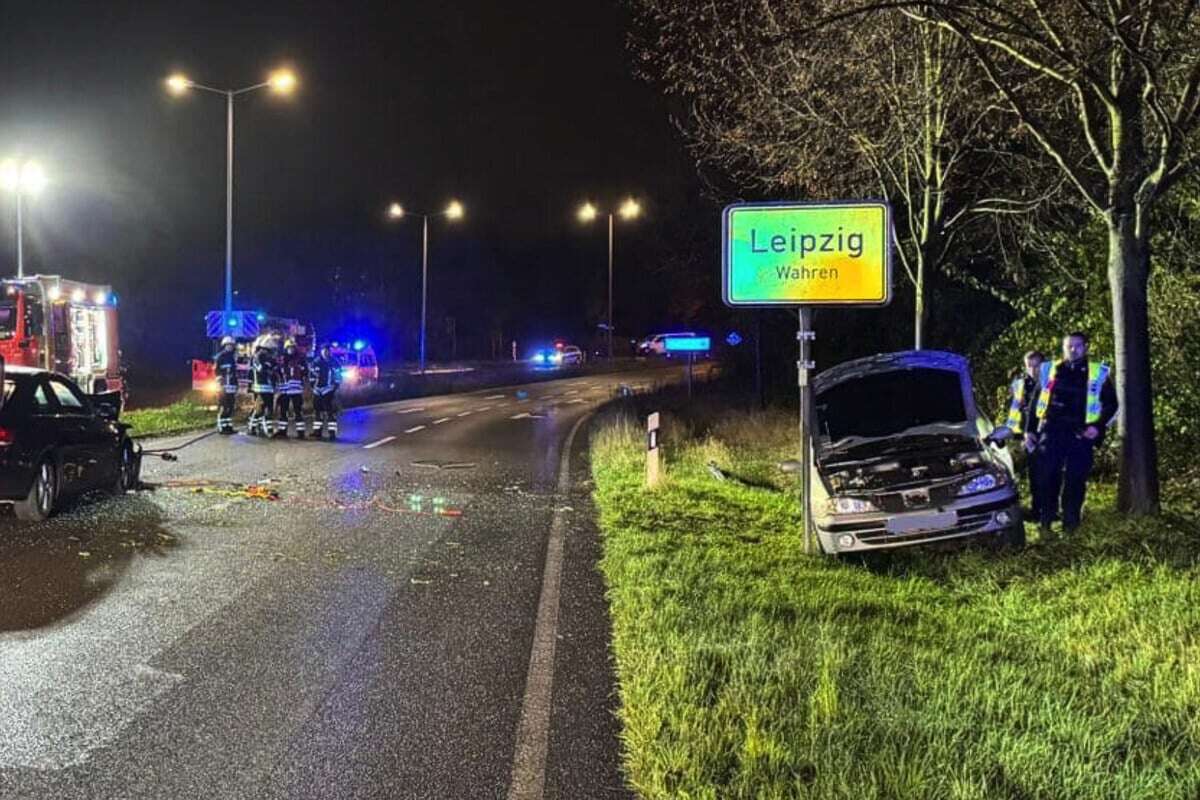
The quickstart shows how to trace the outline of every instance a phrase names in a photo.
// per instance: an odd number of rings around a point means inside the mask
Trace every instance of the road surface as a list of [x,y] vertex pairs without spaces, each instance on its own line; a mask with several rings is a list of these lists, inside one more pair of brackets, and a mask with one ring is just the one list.
[[[346,411],[339,443],[212,437],[181,450],[178,464],[147,460],[143,477],[155,490],[80,501],[43,526],[25,527],[0,519],[0,798],[602,798],[627,796],[620,777],[606,607],[595,564],[598,554],[583,460],[588,414],[624,386],[646,388],[676,373],[646,370],[405,401]],[[279,492],[278,501],[245,497],[250,483]]]

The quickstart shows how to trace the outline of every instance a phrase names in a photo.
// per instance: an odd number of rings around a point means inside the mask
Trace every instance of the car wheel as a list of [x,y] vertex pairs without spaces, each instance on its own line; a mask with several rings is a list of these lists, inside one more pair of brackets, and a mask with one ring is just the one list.
[[23,521],[38,522],[45,520],[52,514],[57,497],[58,481],[57,469],[51,459],[47,458],[41,461],[37,468],[33,484],[26,498],[13,504],[14,512],[17,518]]
[[117,475],[112,486],[113,493],[121,494],[137,488],[140,477],[140,460],[135,453],[132,442],[127,439],[122,443],[118,457]]
[[1026,545],[1026,535],[1024,523],[1020,519],[1002,534],[1005,545],[1010,548],[1016,550],[1023,549]]

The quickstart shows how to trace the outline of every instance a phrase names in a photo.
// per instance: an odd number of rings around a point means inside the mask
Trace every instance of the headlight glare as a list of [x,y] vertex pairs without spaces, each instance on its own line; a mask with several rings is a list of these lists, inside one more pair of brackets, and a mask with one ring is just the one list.
[[998,472],[985,472],[974,477],[969,480],[960,487],[957,493],[960,496],[975,494],[990,491],[1004,485],[1007,481],[1004,475]]
[[868,501],[858,498],[840,497],[829,497],[826,505],[828,513],[837,515],[844,514],[852,514],[873,512],[878,510],[875,505]]

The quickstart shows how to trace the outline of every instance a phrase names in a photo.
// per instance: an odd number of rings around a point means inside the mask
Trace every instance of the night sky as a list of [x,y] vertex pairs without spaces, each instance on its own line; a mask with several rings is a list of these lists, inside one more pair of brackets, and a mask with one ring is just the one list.
[[[176,69],[203,84],[233,88],[259,82],[277,65],[292,65],[302,84],[292,99],[260,91],[235,101],[235,305],[310,318],[328,334],[367,331],[379,341],[386,356],[402,356],[417,312],[420,220],[387,223],[383,210],[394,199],[413,209],[439,210],[453,196],[467,207],[464,223],[431,223],[431,337],[439,337],[446,315],[457,319],[459,355],[488,355],[490,333],[527,342],[557,334],[583,342],[603,313],[606,252],[603,224],[581,227],[573,213],[583,198],[612,206],[629,193],[643,201],[645,217],[617,231],[617,320],[620,333],[633,337],[698,314],[695,304],[672,304],[667,297],[681,274],[702,270],[716,283],[717,205],[702,198],[696,173],[658,92],[634,77],[625,45],[626,18],[617,3],[503,2],[444,3],[3,3],[0,45],[0,155],[25,154],[41,160],[53,183],[27,210],[26,269],[111,284],[122,298],[122,342],[131,361],[172,365],[204,352],[201,315],[222,303],[224,243],[224,98],[198,92],[174,99],[162,80]],[[12,199],[0,199],[0,263],[8,274],[16,272]],[[444,337],[432,352],[447,356]]]

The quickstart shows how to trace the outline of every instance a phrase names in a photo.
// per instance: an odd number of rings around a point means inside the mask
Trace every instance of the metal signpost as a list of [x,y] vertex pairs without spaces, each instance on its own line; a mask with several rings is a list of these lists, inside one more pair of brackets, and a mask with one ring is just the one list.
[[732,204],[723,212],[723,300],[731,307],[786,307],[798,309],[798,380],[800,400],[801,494],[805,554],[812,552],[811,477],[811,419],[810,372],[816,367],[810,352],[815,337],[811,318],[813,306],[885,306],[890,300],[891,274],[891,208],[885,201],[847,201],[823,203]]
[[687,353],[687,368],[686,372],[688,397],[692,398],[692,369],[696,353],[708,353],[711,349],[711,338],[703,336],[669,336],[664,341],[664,347],[667,353]]

